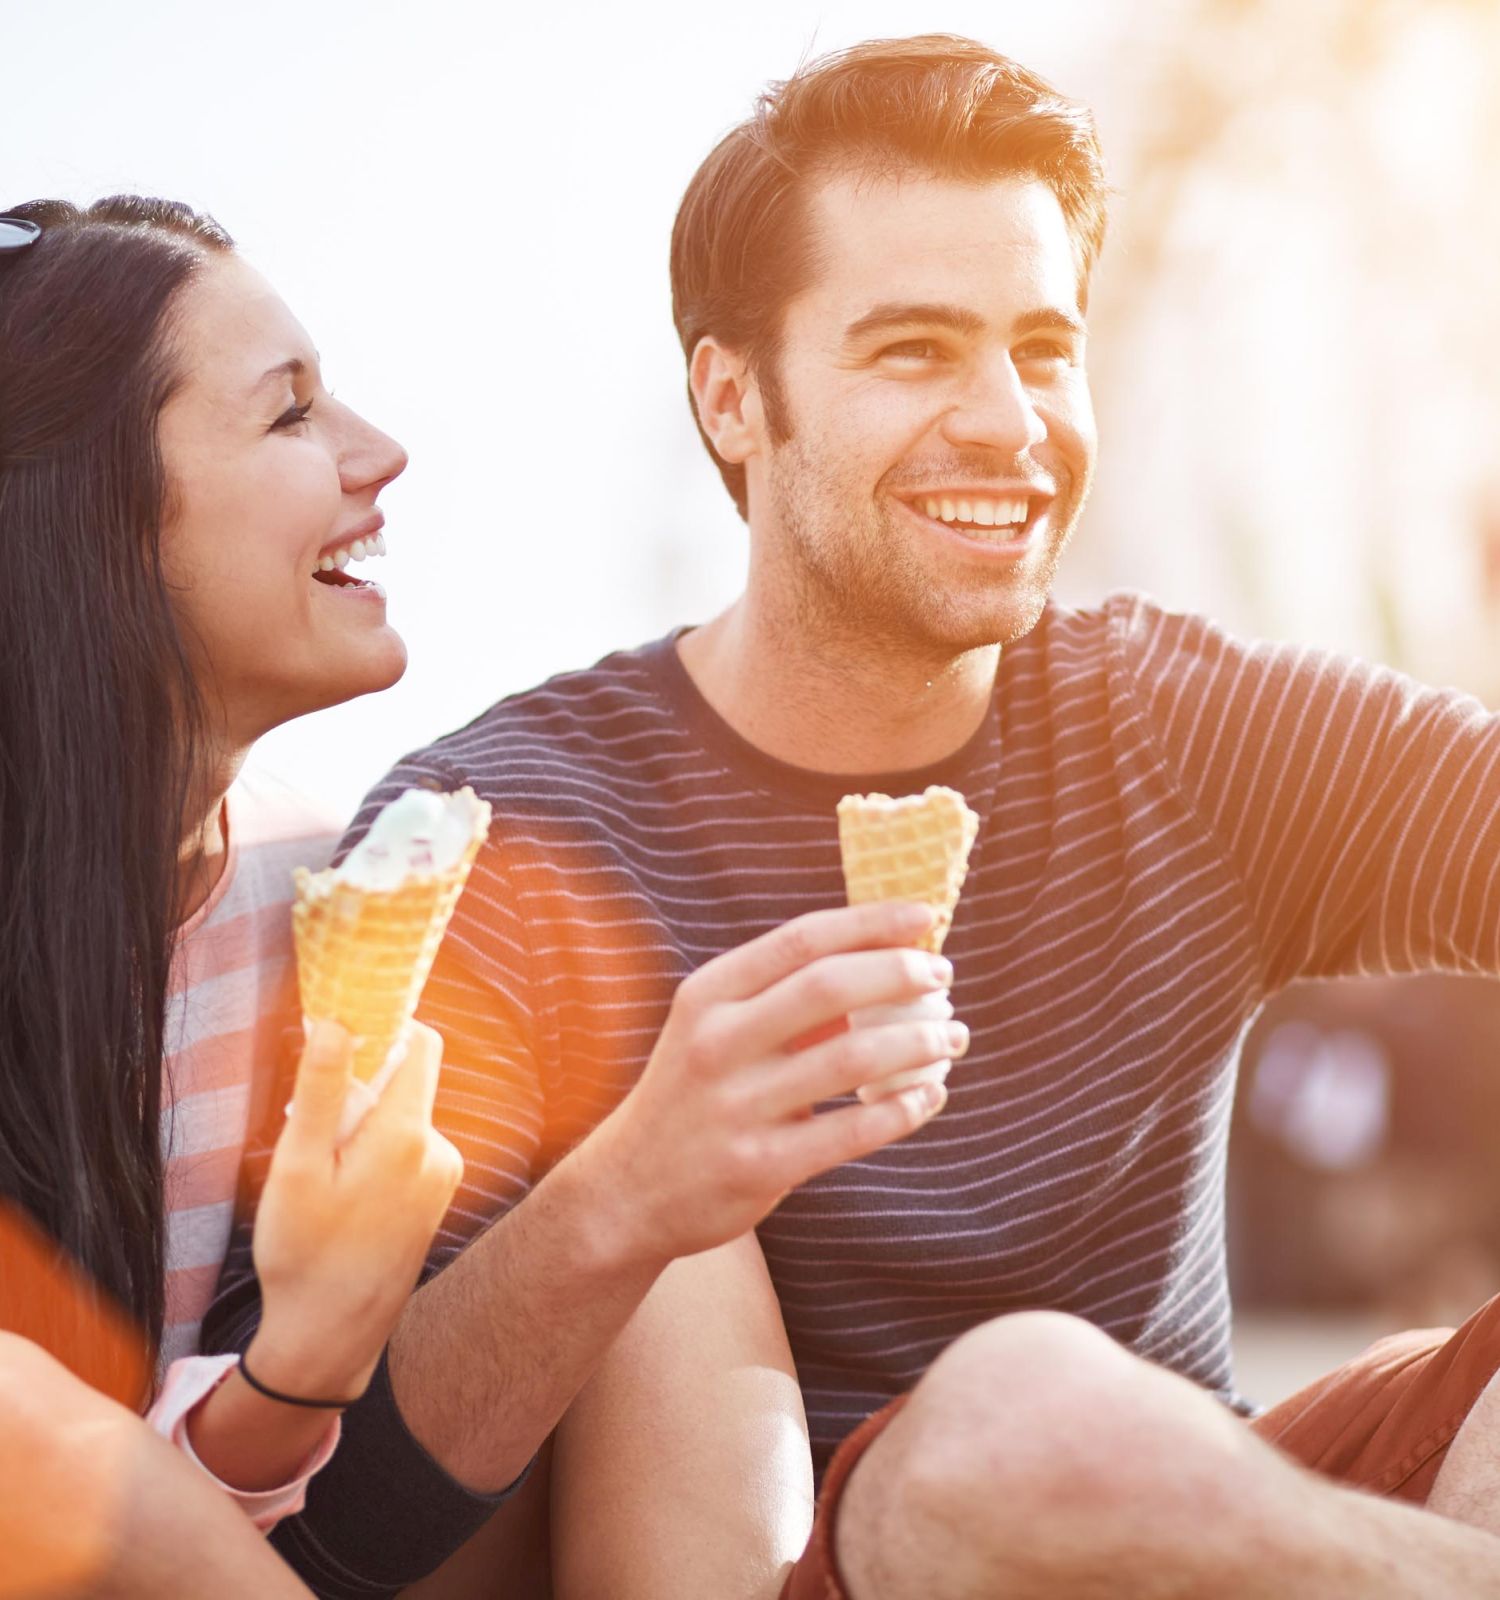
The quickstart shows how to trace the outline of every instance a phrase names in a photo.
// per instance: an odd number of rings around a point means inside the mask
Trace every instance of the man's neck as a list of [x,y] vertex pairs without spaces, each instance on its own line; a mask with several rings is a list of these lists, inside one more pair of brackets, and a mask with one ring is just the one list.
[[795,766],[831,773],[875,773],[919,769],[936,763],[958,750],[981,725],[991,696],[1000,652],[999,644],[949,657],[882,647],[857,634],[785,623],[748,592],[713,621],[684,635],[676,647],[685,669],[710,706],[742,737],[767,754]]

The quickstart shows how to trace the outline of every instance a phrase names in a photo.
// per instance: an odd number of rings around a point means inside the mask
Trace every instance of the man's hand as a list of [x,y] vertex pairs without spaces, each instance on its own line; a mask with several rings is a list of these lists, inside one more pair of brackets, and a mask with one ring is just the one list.
[[908,947],[932,922],[925,907],[888,903],[812,912],[707,963],[681,984],[649,1063],[635,1089],[579,1150],[600,1192],[599,1217],[623,1232],[623,1254],[660,1263],[725,1243],[755,1227],[790,1189],[819,1173],[900,1139],[925,1123],[945,1102],[941,1084],[925,1084],[874,1102],[813,1114],[813,1106],[895,1073],[964,1054],[969,1033],[962,1023],[915,1019],[831,1034],[853,1010],[904,1003],[950,986],[952,971],[946,959]]

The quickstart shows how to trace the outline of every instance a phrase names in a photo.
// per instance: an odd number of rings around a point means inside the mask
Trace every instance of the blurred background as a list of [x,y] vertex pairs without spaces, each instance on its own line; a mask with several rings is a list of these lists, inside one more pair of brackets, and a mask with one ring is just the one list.
[[[1066,565],[1061,598],[1081,604],[1123,585],[1216,617],[1239,632],[1357,651],[1500,705],[1500,185],[1500,0],[942,0],[706,7],[688,0],[505,8],[446,0],[268,0],[254,7],[171,0],[0,0],[0,202],[134,190],[178,197],[216,213],[304,320],[341,395],[404,442],[413,465],[386,494],[390,615],[411,646],[411,671],[391,693],[307,719],[266,739],[258,759],[346,814],[399,755],[542,677],[711,614],[737,591],[745,534],[694,434],[669,312],[666,253],[673,212],[692,169],[762,87],[810,55],[867,37],[942,30],[971,34],[1024,61],[1097,111],[1117,193],[1110,241],[1093,290],[1091,360],[1103,447],[1096,493]],[[1275,1000],[1247,1041],[1230,1195],[1243,1388],[1269,1401],[1389,1327],[1453,1320],[1500,1287],[1500,984],[1434,978],[1297,989]]]

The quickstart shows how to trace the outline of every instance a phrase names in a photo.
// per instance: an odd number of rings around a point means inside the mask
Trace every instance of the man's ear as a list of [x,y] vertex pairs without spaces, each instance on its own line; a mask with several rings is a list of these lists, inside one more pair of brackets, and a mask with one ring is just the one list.
[[759,391],[744,356],[721,345],[714,337],[705,335],[694,348],[689,369],[690,387],[701,428],[720,457],[731,464],[741,464],[756,452],[762,419]]

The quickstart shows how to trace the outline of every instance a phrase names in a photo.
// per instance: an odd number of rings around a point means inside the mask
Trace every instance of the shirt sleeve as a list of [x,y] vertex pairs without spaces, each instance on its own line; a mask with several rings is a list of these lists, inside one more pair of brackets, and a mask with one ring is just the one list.
[[187,1429],[188,1415],[234,1370],[238,1358],[233,1355],[187,1357],[173,1362],[145,1420],[159,1434],[170,1441],[245,1512],[260,1532],[267,1533],[283,1518],[302,1510],[309,1481],[330,1461],[340,1438],[339,1417],[333,1417],[323,1438],[294,1477],[278,1487],[263,1491],[243,1491],[224,1483],[203,1464],[194,1451]]
[[[502,842],[493,840],[480,851],[428,980],[418,1015],[444,1038],[444,1057],[434,1109],[434,1124],[460,1149],[465,1161],[464,1179],[430,1247],[421,1282],[429,1281],[471,1241],[530,1190],[543,1129],[543,1093],[527,1015],[526,942]],[[316,1595],[391,1596],[435,1568],[472,1535],[525,1478],[494,1494],[476,1494],[446,1472],[406,1428],[383,1359],[366,1394],[344,1414],[341,1448],[309,1487],[304,1508],[279,1523],[272,1543]],[[291,1086],[289,1080],[274,1098],[275,1118],[244,1163],[240,1209],[231,1250],[203,1330],[204,1349],[244,1351],[259,1324],[260,1296],[250,1251],[255,1205]],[[358,841],[382,805],[411,786],[457,789],[463,779],[415,757],[396,768],[365,802],[340,847],[339,860]]]
[[1269,991],[1295,978],[1443,971],[1500,975],[1500,719],[1469,694],[1424,687],[1387,668],[1309,648],[1236,641],[1202,618],[1169,614],[1137,599],[1122,620],[1125,668],[1175,783],[1221,848],[1247,899]]

